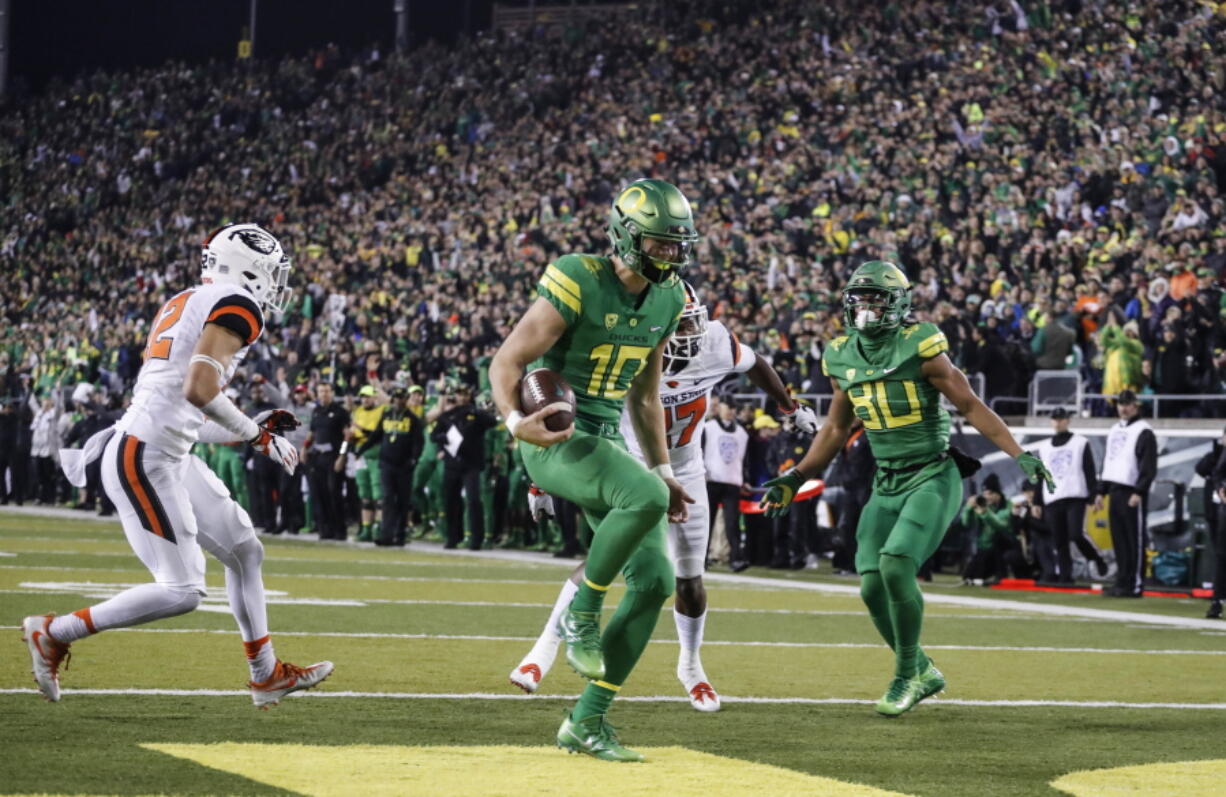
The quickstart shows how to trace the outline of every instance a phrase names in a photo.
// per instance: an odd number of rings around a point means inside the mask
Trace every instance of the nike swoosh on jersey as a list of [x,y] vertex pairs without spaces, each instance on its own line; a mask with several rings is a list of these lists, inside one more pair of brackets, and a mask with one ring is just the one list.
[[659,331],[663,327],[661,326],[652,326],[650,329],[651,332]]
[[891,373],[896,370],[898,366],[895,366],[895,367],[883,369],[882,373],[887,375]]

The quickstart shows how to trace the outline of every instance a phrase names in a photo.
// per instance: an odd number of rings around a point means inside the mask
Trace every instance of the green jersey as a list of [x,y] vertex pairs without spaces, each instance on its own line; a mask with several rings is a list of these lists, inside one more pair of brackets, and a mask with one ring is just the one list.
[[848,396],[858,417],[863,421],[871,449],[880,466],[895,469],[933,459],[948,448],[950,417],[940,403],[940,393],[920,374],[923,362],[948,350],[948,340],[935,324],[923,323],[903,326],[870,356],[866,353],[865,339],[855,333],[834,339],[822,354],[822,369]]
[[646,364],[651,352],[674,331],[685,303],[684,289],[680,281],[669,287],[651,285],[640,295],[630,293],[617,276],[611,259],[594,255],[567,254],[548,266],[537,286],[538,294],[553,305],[566,321],[566,332],[532,367],[545,367],[560,373],[573,388],[577,405],[576,428],[594,434],[615,438],[628,386]]

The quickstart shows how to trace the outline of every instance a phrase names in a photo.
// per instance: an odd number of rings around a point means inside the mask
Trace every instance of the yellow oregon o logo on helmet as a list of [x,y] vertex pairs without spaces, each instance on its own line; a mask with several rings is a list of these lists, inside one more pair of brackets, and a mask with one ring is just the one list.
[[[618,206],[626,213],[637,211],[646,200],[646,194],[643,188],[636,186],[629,186],[623,193],[618,201]],[[632,192],[636,192],[637,196],[632,206],[629,206],[628,198],[631,196]]]

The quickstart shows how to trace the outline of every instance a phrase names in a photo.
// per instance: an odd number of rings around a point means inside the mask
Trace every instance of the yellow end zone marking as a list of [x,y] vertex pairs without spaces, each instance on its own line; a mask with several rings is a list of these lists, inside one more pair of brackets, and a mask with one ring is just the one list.
[[1158,763],[1073,772],[1050,783],[1055,789],[1080,797],[1122,795],[1162,795],[1166,797],[1206,797],[1221,795],[1226,778],[1226,759],[1214,760]]
[[838,797],[898,797],[898,793],[743,760],[728,758],[678,747],[637,748],[647,756],[647,763],[638,765],[617,764],[565,753],[553,747],[479,746],[321,746],[225,743],[206,745],[174,744],[146,744],[142,747],[282,789],[316,797],[446,794],[450,797],[485,797],[491,794],[573,795],[576,783],[600,783],[600,793],[662,794],[703,797],[716,794],[831,795]]

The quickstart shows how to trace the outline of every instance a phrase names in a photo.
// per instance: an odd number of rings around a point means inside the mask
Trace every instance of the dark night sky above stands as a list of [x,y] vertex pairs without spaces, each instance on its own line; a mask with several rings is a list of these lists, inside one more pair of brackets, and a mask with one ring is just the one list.
[[[248,20],[249,0],[12,0],[10,75],[16,87],[36,87],[55,75],[73,75],[84,69],[157,65],[173,58],[194,62],[235,58],[238,39]],[[264,57],[303,52],[332,42],[351,49],[377,42],[390,51],[396,26],[392,0],[260,0],[257,27],[257,56]],[[463,0],[410,0],[410,33],[415,44],[427,38],[451,39],[463,26]],[[473,30],[488,27],[494,0],[472,0],[470,22]]]

